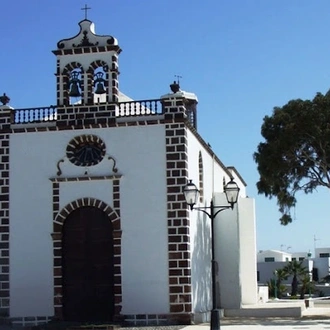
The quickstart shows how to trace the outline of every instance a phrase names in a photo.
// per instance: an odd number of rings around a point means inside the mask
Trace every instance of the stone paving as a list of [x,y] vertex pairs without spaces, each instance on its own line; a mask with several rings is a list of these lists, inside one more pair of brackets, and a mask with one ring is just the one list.
[[[330,306],[326,308],[308,308],[304,310],[303,317],[299,318],[267,317],[269,318],[243,317],[233,317],[231,318],[225,317],[221,319],[221,330],[250,330],[254,329],[259,330],[263,329],[266,330],[309,330],[330,330]],[[203,324],[184,326],[186,325],[160,326],[134,327],[116,328],[119,330],[209,330],[211,326],[207,323]],[[25,328],[19,327],[13,327],[9,325],[0,325],[0,330],[20,329],[33,330],[34,327]],[[42,327],[37,327],[38,330],[42,329]]]
[[[296,330],[300,329],[309,330],[321,330],[330,329],[330,318],[312,319],[314,318],[288,319],[275,318],[273,319],[255,319],[251,318],[245,319],[242,318],[238,319],[223,319],[221,323],[221,330],[250,330],[254,329],[259,330],[263,329],[266,330]],[[181,330],[209,330],[209,324],[201,324],[203,325],[187,326]]]

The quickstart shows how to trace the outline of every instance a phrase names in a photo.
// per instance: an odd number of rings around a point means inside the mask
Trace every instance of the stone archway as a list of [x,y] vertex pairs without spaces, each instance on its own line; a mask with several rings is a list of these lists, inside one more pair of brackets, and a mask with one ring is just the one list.
[[[111,268],[113,272],[112,283],[112,299],[113,309],[112,314],[114,320],[118,319],[120,314],[122,297],[121,296],[121,238],[120,219],[116,211],[102,201],[92,198],[83,198],[68,204],[60,211],[53,222],[54,230],[52,235],[54,248],[54,300],[55,316],[60,319],[64,319],[65,315],[68,311],[63,308],[65,286],[63,288],[65,271],[62,266],[65,265],[62,248],[66,241],[62,241],[65,234],[66,222],[68,218],[72,224],[75,217],[79,217],[80,209],[89,212],[93,212],[100,218],[105,217],[109,222],[108,231],[111,227],[112,235],[111,239],[112,251],[112,263]],[[85,220],[86,226],[90,226],[87,220]],[[104,218],[101,222],[105,223]]]

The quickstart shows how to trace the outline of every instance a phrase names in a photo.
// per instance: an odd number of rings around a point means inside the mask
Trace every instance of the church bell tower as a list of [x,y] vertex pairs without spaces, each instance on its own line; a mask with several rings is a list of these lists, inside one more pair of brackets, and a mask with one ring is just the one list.
[[95,34],[94,23],[86,18],[79,22],[80,30],[78,34],[71,38],[60,40],[57,44],[57,50],[53,51],[57,58],[57,67],[56,71],[57,83],[57,106],[62,107],[76,104],[87,105],[106,103],[118,103],[118,77],[119,73],[118,66],[118,57],[121,51],[116,38],[108,35],[99,35]]

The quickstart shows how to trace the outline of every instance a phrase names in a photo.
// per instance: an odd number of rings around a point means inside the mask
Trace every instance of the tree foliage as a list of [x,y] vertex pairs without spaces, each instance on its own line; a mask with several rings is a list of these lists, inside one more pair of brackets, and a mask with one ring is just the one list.
[[282,298],[283,293],[284,293],[286,288],[282,284],[283,281],[287,280],[289,275],[285,269],[276,269],[274,273],[275,275],[275,281],[277,289],[277,298]]
[[301,191],[307,194],[312,192],[319,186],[330,188],[330,90],[324,95],[318,92],[313,100],[292,100],[282,107],[275,107],[272,115],[264,118],[261,129],[261,133],[265,141],[260,143],[254,155],[254,159],[257,164],[260,177],[257,186],[258,192],[270,198],[275,197],[282,215],[280,219],[281,224],[286,225],[292,221],[290,211],[296,204],[296,193]]
[[303,261],[297,262],[299,261],[293,260],[295,261],[290,261],[283,269],[284,272],[289,275],[292,275],[291,292],[291,296],[296,296],[298,292],[298,287],[299,279],[304,276],[308,275],[308,270],[302,265]]

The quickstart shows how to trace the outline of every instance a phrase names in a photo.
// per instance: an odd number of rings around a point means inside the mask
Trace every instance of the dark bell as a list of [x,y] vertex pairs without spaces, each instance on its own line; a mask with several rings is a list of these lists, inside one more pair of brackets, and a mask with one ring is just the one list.
[[106,93],[106,91],[103,84],[100,82],[98,83],[97,83],[96,87],[95,94],[102,94]]
[[78,83],[72,83],[71,86],[69,94],[70,97],[80,97],[81,95],[80,90],[79,92],[79,88],[77,84]]

